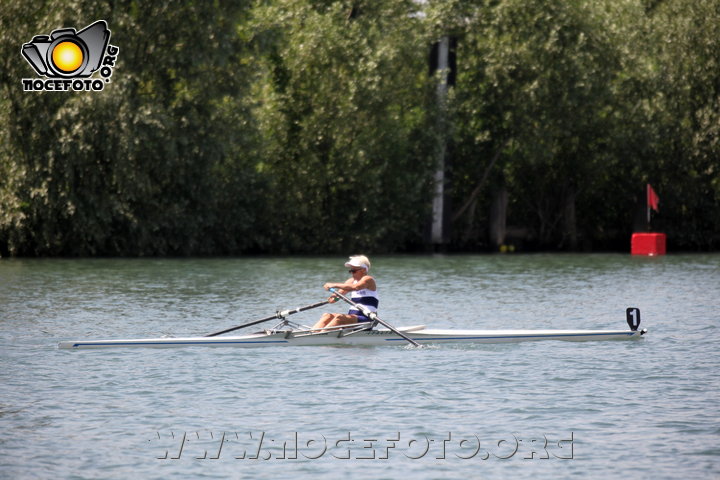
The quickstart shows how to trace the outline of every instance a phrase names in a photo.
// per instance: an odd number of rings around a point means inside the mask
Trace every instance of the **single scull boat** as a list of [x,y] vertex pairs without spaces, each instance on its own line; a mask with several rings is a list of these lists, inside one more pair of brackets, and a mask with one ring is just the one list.
[[537,341],[541,340],[584,341],[611,340],[637,340],[646,333],[647,329],[639,329],[640,317],[638,309],[631,308],[627,310],[627,320],[630,330],[470,330],[430,329],[420,325],[394,329],[386,328],[374,328],[371,322],[314,330],[290,322],[284,317],[301,309],[279,312],[276,317],[284,320],[274,328],[242,336],[218,336],[214,335],[195,337],[61,341],[58,348],[67,349],[97,349],[115,347],[150,347],[161,348],[195,346],[230,347],[348,345],[360,346],[404,345],[409,337],[416,344],[469,343],[482,343],[486,344]]

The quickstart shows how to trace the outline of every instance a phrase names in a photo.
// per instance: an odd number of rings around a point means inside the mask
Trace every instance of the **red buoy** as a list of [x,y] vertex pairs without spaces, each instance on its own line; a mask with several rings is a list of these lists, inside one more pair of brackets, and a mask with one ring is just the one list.
[[645,255],[649,256],[664,255],[666,254],[666,234],[662,233],[633,233],[631,240],[631,255]]

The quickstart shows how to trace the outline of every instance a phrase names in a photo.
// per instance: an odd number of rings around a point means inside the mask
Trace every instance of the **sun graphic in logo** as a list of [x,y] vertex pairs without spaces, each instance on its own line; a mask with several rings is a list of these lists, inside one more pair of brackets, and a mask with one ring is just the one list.
[[79,45],[71,41],[63,41],[55,46],[52,52],[52,62],[61,72],[70,73],[76,71],[82,66],[84,57],[83,52]]

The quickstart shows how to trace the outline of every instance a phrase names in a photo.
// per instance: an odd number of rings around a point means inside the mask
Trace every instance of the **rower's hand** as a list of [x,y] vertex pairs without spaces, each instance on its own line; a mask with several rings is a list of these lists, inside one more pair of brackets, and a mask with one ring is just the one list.
[[332,296],[328,298],[328,302],[331,303],[335,303],[339,301],[339,298],[336,296]]
[[331,290],[329,289],[334,288],[334,284],[332,283],[325,283],[323,286],[324,289],[327,290]]

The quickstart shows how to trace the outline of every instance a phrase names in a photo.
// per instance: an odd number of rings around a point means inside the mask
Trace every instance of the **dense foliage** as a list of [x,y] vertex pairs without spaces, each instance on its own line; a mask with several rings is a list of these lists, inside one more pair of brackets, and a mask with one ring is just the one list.
[[[426,247],[437,153],[446,142],[450,234],[448,249],[495,249],[488,235],[491,208],[501,192],[507,199],[508,240],[529,249],[627,249],[631,231],[645,228],[644,187],[649,181],[662,199],[652,227],[668,234],[671,249],[708,250],[720,247],[720,1],[620,0],[547,2],[540,0],[360,0],[154,1],[64,1],[0,3],[0,255],[165,255],[363,251],[378,252],[418,250]],[[61,27],[83,28],[99,18],[107,21],[120,52],[112,80],[102,92],[23,92],[20,79],[36,75],[20,54],[22,43]],[[446,102],[439,102],[427,61],[432,44],[446,34],[457,39],[457,73]]]

